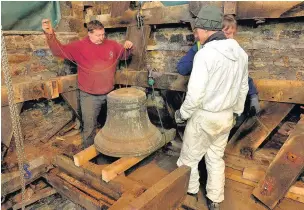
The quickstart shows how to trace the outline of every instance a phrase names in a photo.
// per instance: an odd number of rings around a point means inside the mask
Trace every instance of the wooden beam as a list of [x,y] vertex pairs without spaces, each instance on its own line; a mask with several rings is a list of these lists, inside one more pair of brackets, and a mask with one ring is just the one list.
[[144,59],[146,47],[148,42],[151,30],[151,27],[149,26],[143,26],[143,28],[138,29],[137,26],[128,26],[127,29],[126,39],[132,41],[134,45],[134,52],[133,50],[132,60],[128,67],[132,69],[136,69],[140,70],[142,67]]
[[103,208],[107,208],[108,206],[103,204],[105,202],[101,202],[89,196],[83,192],[67,182],[55,175],[59,172],[53,170],[53,172],[51,173],[46,174],[45,177],[49,184],[50,184],[56,189],[58,193],[66,197],[74,203],[75,203],[89,210],[100,210]]
[[[233,169],[229,167],[226,167],[225,174],[226,179],[228,179],[245,184],[250,186],[255,187],[259,184],[255,182],[247,179],[244,179],[242,176],[242,171],[240,171]],[[300,194],[296,194],[292,192],[288,191],[285,195],[285,198],[288,198],[299,202],[304,203],[304,196],[303,196]]]
[[130,168],[138,163],[146,157],[148,156],[143,156],[141,157],[123,157],[119,159],[113,163],[105,167],[102,171],[102,177],[103,181],[108,182],[112,180],[119,175],[123,173]]
[[55,159],[55,163],[54,164],[58,166],[60,170],[76,178],[80,181],[84,181],[85,182],[93,188],[109,196],[115,200],[119,199],[121,194],[120,190],[120,186],[114,186],[106,183],[102,181],[100,177],[95,175],[84,168],[75,166],[72,160],[62,155],[58,155]]
[[135,199],[124,209],[129,210],[133,209],[142,210],[166,209],[176,209],[180,204],[186,195],[188,187],[191,169],[187,166],[183,165],[172,172],[166,176],[154,185],[147,190],[137,198]]
[[71,90],[73,91],[65,92],[61,93],[61,94],[63,98],[68,104],[72,109],[76,115],[77,115],[79,119],[80,117],[78,112],[80,107],[80,106],[78,98],[78,90]]
[[[31,100],[42,98],[52,99],[58,97],[60,93],[66,92],[77,89],[77,75],[69,75],[67,76],[58,77],[42,80],[28,80],[16,83],[13,83],[13,87],[15,98],[15,103],[18,103],[26,101]],[[8,106],[8,99],[7,90],[6,86],[1,86],[1,106]]]
[[[77,74],[52,78],[48,80],[34,80],[28,79],[25,81],[13,83],[16,103],[41,98],[51,98],[57,96],[57,93],[62,93],[72,91],[77,89]],[[288,80],[254,80],[259,94],[260,100],[304,104],[304,97],[302,93],[304,92],[304,81]],[[186,91],[189,76],[183,76],[177,73],[166,73],[168,72],[162,74],[159,78],[156,78],[154,87],[160,89],[165,89],[179,91]],[[122,71],[117,71],[115,75],[115,83],[117,84],[141,86],[142,87],[149,87],[147,79],[148,79],[148,71],[139,71],[131,69],[125,69]],[[5,86],[2,86],[1,93],[2,106],[8,106],[7,90]],[[58,82],[58,92],[54,95],[50,94],[52,91],[52,86],[46,84],[50,84],[53,82],[56,88]],[[49,88],[49,91],[45,91],[44,88]]]
[[304,143],[303,139],[304,133],[304,117],[298,123],[295,128],[292,132],[287,140],[281,148],[279,152],[269,167],[264,178],[260,180],[259,185],[253,190],[253,195],[270,208],[273,209],[281,198],[285,195],[288,190],[302,172],[304,168]]
[[260,100],[273,101],[281,102],[292,103],[304,104],[304,81],[288,80],[254,80],[254,84],[255,84],[259,93],[259,98]]
[[79,167],[80,166],[81,166],[86,163],[90,160],[97,156],[99,155],[97,154],[100,154],[96,149],[94,145],[91,146],[85,149],[73,156],[74,162],[75,165]]
[[[260,100],[269,101],[304,104],[304,97],[302,93],[304,92],[304,81],[288,80],[270,80],[262,79],[264,80],[255,79],[254,82],[257,88],[259,95]],[[155,79],[155,88],[172,90],[181,91],[186,91],[188,82],[189,76],[183,76],[177,73],[169,73],[165,72],[160,77]],[[121,71],[117,71],[115,77],[116,84],[126,84],[139,86],[144,87],[148,87],[148,71],[137,71],[130,69]]]
[[113,205],[115,202],[116,201],[112,199],[91,188],[87,185],[62,172],[61,172],[57,175],[61,178],[75,187],[86,193],[92,197],[102,202],[104,202],[105,205]]
[[249,118],[244,122],[233,136],[227,145],[225,152],[231,154],[238,154],[243,155],[248,158],[252,159],[254,153],[258,148],[266,139],[270,134],[286,116],[294,106],[293,104],[280,103],[272,102],[268,102],[265,106],[261,111],[259,116],[256,116]]
[[[184,4],[186,5],[173,6],[157,8],[143,9],[142,11],[142,15],[144,18],[144,25],[170,24],[175,23],[180,23],[180,20],[185,19],[193,19],[190,13],[188,4]],[[106,28],[118,28],[132,26],[137,26],[136,18],[137,10],[132,11],[128,10],[121,16],[116,18],[112,18],[111,15],[100,15],[94,16],[86,15],[86,22],[93,20],[97,20],[101,21]]]
[[[256,168],[250,167],[244,169],[242,177],[245,179],[258,183],[264,176],[265,178],[266,171],[260,168]],[[289,188],[288,192],[303,196],[304,196],[304,183],[300,181],[298,181]]]
[[[24,206],[27,206],[38,201],[42,199],[50,196],[57,193],[58,192],[54,189],[50,187],[46,187],[46,188],[40,190],[36,192],[35,193],[33,196],[28,199],[24,201]],[[13,206],[13,210],[21,209],[22,207],[22,203],[18,203]]]
[[[4,195],[14,192],[20,189],[21,189],[20,177],[20,173],[19,171],[15,171],[15,172],[1,174],[1,194]],[[48,171],[48,165],[45,160],[43,156],[40,157],[29,162],[29,167],[28,169],[31,173],[31,178],[25,180],[26,185],[29,184],[34,181],[40,177],[46,172]]]

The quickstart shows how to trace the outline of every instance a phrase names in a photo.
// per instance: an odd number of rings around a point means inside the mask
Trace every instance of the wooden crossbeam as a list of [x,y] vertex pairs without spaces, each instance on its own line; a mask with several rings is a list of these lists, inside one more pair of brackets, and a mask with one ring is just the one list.
[[79,167],[80,166],[84,165],[86,163],[90,160],[97,156],[99,153],[96,149],[94,145],[91,145],[91,146],[85,149],[73,156],[74,162],[75,165]]
[[253,190],[253,195],[261,201],[267,206],[272,209],[275,207],[278,202],[286,193],[290,187],[296,180],[300,174],[304,169],[304,117],[298,123],[295,128],[292,132],[287,140],[283,145],[273,161],[272,162],[267,170],[266,174],[264,178],[260,180],[258,186]]
[[267,138],[271,133],[285,117],[290,111],[294,106],[293,104],[279,103],[272,102],[268,102],[262,110],[260,116],[256,116],[249,118],[244,122],[233,136],[227,145],[225,152],[229,154],[240,154],[245,156],[249,158],[252,158],[255,151]]
[[[72,91],[77,89],[77,74],[52,78],[38,81],[29,79],[22,82],[13,83],[16,103],[41,98],[51,98],[59,95],[57,93],[62,93]],[[288,80],[277,80],[257,79],[253,82],[256,84],[260,100],[269,101],[304,104],[304,81]],[[179,91],[186,91],[189,76],[183,76],[177,73],[163,73],[159,78],[155,78],[155,88]],[[122,71],[117,71],[115,75],[115,84],[132,85],[143,87],[149,87],[148,82],[148,71],[139,71],[131,69],[125,69]],[[7,90],[5,86],[2,86],[1,91],[1,106],[8,106]],[[58,86],[58,90],[55,95],[50,93],[52,92],[52,86],[46,84],[56,83],[55,87]],[[48,87],[51,90],[45,91]]]

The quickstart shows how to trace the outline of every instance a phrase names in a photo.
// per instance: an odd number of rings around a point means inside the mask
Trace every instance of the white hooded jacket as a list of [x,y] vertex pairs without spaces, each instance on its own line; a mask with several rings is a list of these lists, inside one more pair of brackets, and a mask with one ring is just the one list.
[[180,112],[183,119],[189,119],[195,111],[199,109],[211,112],[220,112],[224,110],[232,109],[233,112],[239,115],[243,112],[245,102],[248,89],[248,57],[245,52],[234,39],[227,39],[225,40],[212,41],[204,45],[202,49],[197,52],[194,58],[194,63],[188,86],[186,98],[181,107]]

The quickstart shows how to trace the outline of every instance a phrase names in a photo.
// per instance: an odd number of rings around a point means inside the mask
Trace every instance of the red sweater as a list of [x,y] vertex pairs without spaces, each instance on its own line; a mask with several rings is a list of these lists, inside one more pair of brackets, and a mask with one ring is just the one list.
[[129,50],[125,50],[122,45],[112,40],[105,39],[103,43],[99,45],[95,44],[90,41],[89,37],[85,37],[84,39],[70,43],[66,45],[62,45],[56,38],[55,34],[47,35],[47,42],[54,56],[57,56],[62,58],[71,60],[77,63],[78,67],[78,85],[79,89],[85,92],[92,94],[106,94],[110,92],[113,88],[114,84],[114,77],[117,64],[119,60],[126,59],[131,54]]

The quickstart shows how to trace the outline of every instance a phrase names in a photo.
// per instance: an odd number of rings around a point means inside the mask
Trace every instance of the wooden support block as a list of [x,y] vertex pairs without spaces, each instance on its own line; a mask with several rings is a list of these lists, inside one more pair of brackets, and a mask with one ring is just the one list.
[[151,30],[151,27],[149,26],[143,26],[143,28],[138,29],[137,26],[128,26],[127,29],[126,39],[132,41],[134,46],[134,52],[133,50],[132,60],[128,67],[132,69],[142,70],[141,69],[143,64],[145,53],[146,48],[150,34]]
[[45,177],[50,184],[57,190],[57,192],[71,200],[74,203],[78,204],[83,207],[89,210],[100,210],[105,207],[106,208],[110,206],[104,204],[104,202],[99,201],[89,196],[83,192],[67,182],[56,176],[57,172],[53,170],[52,173],[45,175]]
[[[225,174],[226,179],[229,179],[238,182],[248,185],[252,187],[255,187],[259,184],[256,182],[251,180],[245,179],[242,175],[242,171],[236,170],[229,167],[226,167]],[[285,195],[284,197],[287,198],[303,203],[304,203],[304,197],[303,192],[302,183],[298,182],[292,186]]]
[[113,205],[115,201],[111,199],[97,191],[89,187],[83,183],[64,173],[60,172],[58,175],[58,176],[72,185],[76,187],[82,191],[88,194],[94,198],[101,201],[106,203],[106,205]]
[[112,180],[120,174],[127,170],[148,156],[144,156],[142,157],[123,157],[119,159],[113,163],[109,165],[102,170],[102,177],[103,181],[108,182]]
[[181,166],[169,174],[147,190],[137,198],[135,199],[128,205],[123,209],[130,210],[134,209],[141,210],[147,210],[164,209],[168,210],[172,209],[172,210],[177,208],[183,200],[186,195],[188,187],[190,175],[190,168],[186,166]]
[[[18,190],[21,189],[20,177],[20,173],[21,172],[18,171],[9,173],[3,174],[1,174],[1,193],[3,196]],[[43,175],[41,174],[43,174],[48,171],[48,165],[46,161],[42,155],[41,157],[40,157],[29,162],[29,166],[28,170],[30,171],[32,175],[30,179],[25,179],[26,185],[29,184],[37,179]]]
[[93,188],[109,196],[115,200],[119,199],[121,194],[122,194],[120,186],[111,185],[104,182],[101,180],[100,175],[96,175],[88,170],[84,168],[75,166],[74,162],[69,158],[65,156],[61,155],[57,155],[55,159],[55,163],[54,164],[58,166],[60,170],[64,171],[65,173],[69,174],[80,181],[84,181],[85,182]]
[[255,116],[247,119],[240,127],[230,140],[226,148],[225,152],[229,154],[240,154],[252,159],[253,155],[255,151],[266,139],[270,134],[277,126],[286,116],[294,106],[293,104],[277,103],[273,102],[269,102],[261,111],[259,116]]
[[81,166],[86,163],[90,160],[97,156],[98,156],[99,152],[96,149],[94,145],[91,146],[85,149],[73,156],[74,162],[75,165],[79,167],[80,166]]
[[302,118],[297,124],[295,128],[290,135],[288,139],[284,144],[269,167],[264,178],[260,180],[259,185],[253,190],[253,195],[257,198],[267,206],[272,209],[276,206],[277,202],[284,196],[290,187],[296,180],[300,174],[304,169],[304,119]]
[[[32,197],[24,201],[24,206],[27,206],[38,201],[42,199],[50,196],[58,192],[54,189],[50,187],[46,187],[46,188],[40,190],[36,192],[35,193]],[[21,209],[22,208],[22,204],[20,203],[13,205],[13,210]]]

